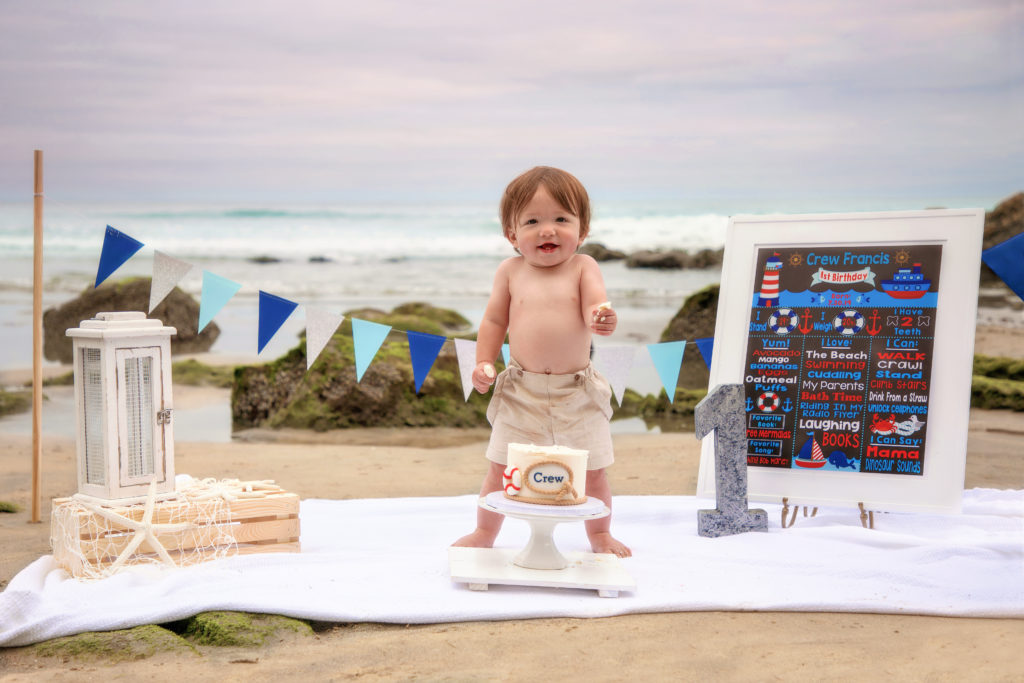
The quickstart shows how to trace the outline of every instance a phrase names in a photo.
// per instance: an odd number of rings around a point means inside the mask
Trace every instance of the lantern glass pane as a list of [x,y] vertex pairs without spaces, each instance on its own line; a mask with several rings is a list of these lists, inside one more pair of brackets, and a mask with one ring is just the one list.
[[103,446],[104,435],[103,394],[103,384],[101,358],[101,351],[97,348],[82,348],[81,353],[81,373],[83,394],[82,409],[84,413],[82,423],[84,431],[83,440],[85,451],[85,481],[90,484],[105,485],[105,468]]
[[154,471],[153,444],[155,415],[153,401],[152,357],[143,356],[125,359],[125,396],[127,471],[128,477],[135,477],[152,475]]

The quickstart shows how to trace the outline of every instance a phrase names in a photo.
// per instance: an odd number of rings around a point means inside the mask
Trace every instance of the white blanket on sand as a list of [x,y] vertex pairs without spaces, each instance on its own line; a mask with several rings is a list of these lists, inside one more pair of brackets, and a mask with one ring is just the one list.
[[[780,506],[767,504],[770,531],[712,539],[697,536],[697,509],[715,507],[710,500],[671,496],[619,496],[615,501],[613,532],[631,546],[635,555],[622,563],[636,583],[636,590],[605,599],[592,590],[494,585],[484,593],[450,581],[446,546],[470,527],[475,517],[476,496],[395,499],[309,500],[301,502],[301,553],[239,556],[185,568],[135,567],[101,581],[74,581],[46,555],[22,570],[0,596],[0,646],[17,646],[84,631],[107,630],[181,619],[202,611],[227,610],[274,613],[321,621],[415,623],[555,617],[601,617],[628,613],[718,610],[838,611],[986,617],[1024,617],[1024,491],[975,489],[965,492],[962,515],[875,514],[875,530],[863,529],[855,509],[823,509],[814,517],[798,516],[793,528],[779,528]],[[556,527],[556,545],[565,552],[588,550],[583,524],[569,523]],[[499,537],[498,547],[522,547],[529,536],[527,523],[509,519]]]

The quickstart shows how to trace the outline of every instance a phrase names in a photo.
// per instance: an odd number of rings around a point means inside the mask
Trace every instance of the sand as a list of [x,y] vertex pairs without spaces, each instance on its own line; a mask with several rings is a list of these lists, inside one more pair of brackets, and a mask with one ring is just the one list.
[[[158,654],[148,659],[120,664],[38,657],[31,648],[0,649],[0,681],[115,679],[200,680],[334,679],[519,680],[817,680],[890,678],[937,681],[1019,681],[1024,670],[1018,650],[1024,639],[1024,620],[977,619],[837,613],[693,612],[633,615],[599,619],[548,619],[407,626],[371,624],[318,624],[316,636],[288,636],[257,649],[203,647],[200,655]],[[176,442],[177,471],[198,476],[273,480],[306,498],[395,497],[421,495],[424,485],[432,486],[439,496],[477,492],[483,472],[487,430],[370,429],[317,434],[308,432],[248,433],[246,439],[228,443]],[[49,499],[75,492],[73,440],[50,436],[44,439],[42,524],[30,524],[31,438],[6,435],[0,447],[0,499],[22,505],[22,512],[0,515],[0,586],[37,557],[49,553]],[[616,464],[608,471],[614,493],[692,495],[696,487],[700,445],[688,434],[624,434],[615,436]],[[965,487],[1024,488],[1024,413],[971,410]],[[977,352],[1021,358],[1021,330],[985,325],[978,330]],[[425,484],[423,462],[445,460],[443,475]],[[176,403],[210,400],[209,392],[176,392]],[[416,479],[402,475],[416,468]]]

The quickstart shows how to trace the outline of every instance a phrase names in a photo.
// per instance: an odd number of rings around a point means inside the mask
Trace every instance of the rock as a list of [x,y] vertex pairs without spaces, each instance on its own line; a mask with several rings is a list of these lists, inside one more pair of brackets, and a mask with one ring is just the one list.
[[609,249],[600,243],[594,242],[586,242],[579,250],[579,252],[590,256],[599,262],[627,259],[627,255],[623,252]]
[[723,259],[724,249],[713,250],[705,249],[693,254],[682,250],[660,251],[643,250],[634,253],[628,257],[626,266],[632,268],[680,269],[684,268],[697,269],[706,269],[721,266]]
[[687,340],[679,382],[680,387],[690,389],[707,389],[709,380],[709,372],[694,340],[714,336],[719,294],[719,284],[708,286],[688,297],[662,333],[660,342]]
[[688,258],[688,254],[682,250],[662,251],[641,250],[630,255],[626,262],[627,267],[634,268],[677,269],[684,268]]
[[[48,360],[69,364],[73,361],[72,341],[64,332],[103,311],[148,311],[151,282],[151,278],[130,278],[115,282],[108,281],[95,288],[87,288],[81,295],[59,306],[45,311],[43,316],[44,356]],[[219,328],[212,321],[202,332],[197,334],[199,303],[192,297],[176,287],[148,317],[161,320],[164,324],[176,328],[177,334],[171,337],[171,354],[186,354],[207,351],[219,336]]]
[[[424,426],[487,427],[485,415],[488,397],[474,392],[467,403],[464,398],[453,344],[446,342],[421,388],[420,395],[416,395],[405,330],[411,330],[451,336],[454,331],[470,329],[470,323],[453,311],[435,308],[426,304],[406,304],[386,313],[372,308],[345,312],[346,319],[307,373],[305,341],[271,364],[237,367],[231,401],[234,429],[259,427],[311,429],[322,431],[341,428],[383,426]],[[391,325],[394,329],[382,346],[360,381],[356,380],[351,325],[352,317]]]
[[280,258],[268,255],[260,255],[248,258],[247,261],[252,263],[259,264],[269,264],[278,263],[282,261]]
[[999,203],[992,211],[986,212],[984,228],[983,249],[987,249],[1008,239],[1024,231],[1024,192],[1019,192]]
[[[1024,231],[1024,192],[1020,192],[1002,201],[991,211],[986,213],[983,236],[983,249],[987,249],[1003,242]],[[982,262],[981,269],[981,283],[986,286],[997,285],[1003,287],[1002,280]]]

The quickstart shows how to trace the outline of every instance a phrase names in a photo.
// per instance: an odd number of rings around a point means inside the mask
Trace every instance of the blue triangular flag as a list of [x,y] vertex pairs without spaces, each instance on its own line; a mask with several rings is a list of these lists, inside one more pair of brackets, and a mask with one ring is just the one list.
[[1024,260],[1024,233],[1019,233],[1009,239],[984,251],[982,255],[983,262],[1003,280],[1020,298],[1024,299],[1024,269],[1021,265]]
[[447,337],[431,334],[411,331],[407,331],[410,355],[413,369],[416,393],[419,393],[421,387]]
[[646,345],[670,401],[673,402],[686,343],[685,340]]
[[510,348],[508,343],[502,345],[501,350],[502,355],[506,368],[509,367],[510,361]]
[[371,363],[378,350],[392,328],[386,325],[353,318],[352,323],[352,328],[357,379],[359,382]]
[[266,345],[287,319],[297,307],[297,303],[268,293],[260,290],[258,302],[258,353],[262,352]]
[[235,294],[242,288],[240,284],[217,275],[204,269],[199,316],[199,322],[197,332],[201,332]]
[[694,341],[705,363],[709,370],[711,365],[713,350],[714,337],[695,339]]
[[108,225],[105,232],[101,255],[94,287],[97,287],[142,247],[142,243]]

